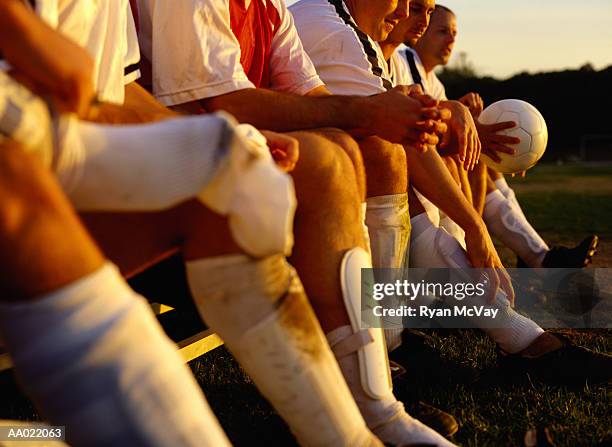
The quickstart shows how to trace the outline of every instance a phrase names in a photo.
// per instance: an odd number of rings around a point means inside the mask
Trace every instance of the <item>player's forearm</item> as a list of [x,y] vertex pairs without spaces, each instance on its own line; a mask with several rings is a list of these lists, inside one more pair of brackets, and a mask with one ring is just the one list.
[[106,103],[100,104],[92,113],[88,118],[89,121],[108,124],[136,124],[153,122],[171,118],[178,116],[178,113],[166,107],[160,103],[148,92],[135,82],[133,82],[125,86],[125,99],[123,105],[118,105]]
[[0,50],[5,50],[7,45],[8,45],[18,37],[24,37],[27,33],[29,28],[28,23],[30,19],[31,12],[27,9],[23,3],[17,0],[0,0]]
[[247,89],[201,101],[207,111],[225,110],[235,116],[238,121],[251,124],[258,128],[282,132],[328,127],[336,127],[345,129],[362,128],[367,114],[358,112],[366,109],[360,105],[366,98],[343,96],[301,96],[284,94],[262,89]]
[[411,148],[406,150],[410,175],[410,181],[420,192],[467,232],[481,230],[482,220],[472,205],[467,200],[445,166],[444,162],[437,152],[431,149],[423,154]]

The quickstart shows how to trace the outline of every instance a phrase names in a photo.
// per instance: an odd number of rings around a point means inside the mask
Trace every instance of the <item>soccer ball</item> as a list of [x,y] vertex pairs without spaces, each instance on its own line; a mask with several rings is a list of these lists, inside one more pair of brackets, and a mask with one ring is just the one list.
[[512,155],[498,152],[501,162],[497,163],[485,155],[482,159],[486,165],[502,173],[509,174],[525,171],[534,166],[544,153],[548,143],[548,133],[546,123],[543,117],[535,107],[524,101],[513,99],[509,99],[496,102],[487,107],[480,115],[479,120],[482,124],[492,124],[507,121],[515,121],[518,126],[498,133],[520,138],[521,142],[515,145],[509,145],[517,151]]

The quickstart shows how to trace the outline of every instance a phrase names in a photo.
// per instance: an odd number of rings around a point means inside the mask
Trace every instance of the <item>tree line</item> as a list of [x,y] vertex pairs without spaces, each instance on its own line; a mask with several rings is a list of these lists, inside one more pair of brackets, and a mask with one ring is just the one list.
[[549,133],[549,145],[543,160],[552,161],[580,156],[581,144],[588,139],[588,158],[602,160],[612,160],[612,65],[597,72],[589,63],[575,70],[536,73],[532,74],[524,72],[504,80],[479,76],[464,55],[461,63],[453,67],[445,67],[439,76],[446,87],[448,98],[458,98],[469,92],[478,92],[485,102],[485,106],[501,99],[522,99],[534,105],[546,119]]

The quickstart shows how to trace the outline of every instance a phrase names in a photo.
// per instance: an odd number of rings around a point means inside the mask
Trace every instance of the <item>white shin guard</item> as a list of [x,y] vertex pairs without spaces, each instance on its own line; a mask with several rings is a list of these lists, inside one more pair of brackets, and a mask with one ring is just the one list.
[[361,313],[361,268],[368,268],[370,263],[367,254],[362,249],[356,248],[347,253],[342,264],[341,276],[344,301],[351,325],[337,328],[327,334],[327,339],[337,359],[345,379],[361,413],[370,429],[385,443],[393,445],[416,444],[421,443],[447,447],[452,445],[436,432],[409,416],[406,412],[402,403],[393,396],[387,353],[381,328],[363,328]]
[[55,292],[32,301],[13,304],[0,303],[0,331],[12,357],[18,375],[29,395],[52,423],[67,426],[67,442],[74,446],[179,446],[208,447],[229,446],[229,442],[207,404],[198,385],[173,344],[164,334],[145,300],[135,294],[126,284],[113,266],[107,265],[100,270]]
[[369,230],[372,257],[372,261],[375,268],[393,268],[400,269],[404,267],[406,254],[410,231],[410,220],[408,210],[408,194],[395,194],[392,195],[368,198],[367,203],[366,223]]
[[545,242],[527,220],[520,208],[515,205],[513,201],[507,198],[498,190],[488,193],[486,198],[483,218],[490,232],[499,239],[525,261],[529,266],[534,268],[541,267],[541,263],[549,248]]
[[282,256],[273,256],[257,262],[241,255],[187,262],[187,269],[190,286],[198,308],[202,316],[223,339],[226,345],[254,381],[262,393],[285,420],[301,446],[380,446],[379,442],[367,428],[354,402],[306,297],[298,277]]
[[[445,229],[434,227],[424,213],[412,219],[413,231],[413,238],[411,242],[411,267],[418,268],[446,268],[459,270],[472,268],[466,253],[457,240],[447,233]],[[498,291],[494,303],[486,302],[487,293],[482,297],[474,296],[471,303],[475,305],[486,305],[498,310],[495,327],[486,327],[485,320],[478,318],[472,319],[473,323],[482,329],[493,338],[500,348],[509,353],[516,353],[522,351],[544,332],[536,323],[513,310],[503,291]]]

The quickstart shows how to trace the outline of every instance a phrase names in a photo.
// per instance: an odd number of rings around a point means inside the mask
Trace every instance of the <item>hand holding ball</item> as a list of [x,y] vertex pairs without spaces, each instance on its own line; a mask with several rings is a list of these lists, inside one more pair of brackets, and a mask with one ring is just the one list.
[[544,153],[548,142],[548,133],[546,123],[543,117],[535,107],[524,101],[512,99],[507,99],[496,102],[487,107],[480,115],[479,120],[482,124],[493,124],[506,121],[513,121],[517,123],[516,127],[499,132],[499,133],[519,138],[522,142],[509,146],[516,150],[514,155],[498,153],[501,160],[498,164],[485,155],[481,158],[486,165],[504,174],[511,174],[525,171],[534,166]]

